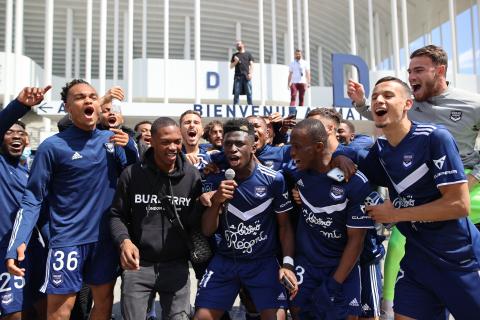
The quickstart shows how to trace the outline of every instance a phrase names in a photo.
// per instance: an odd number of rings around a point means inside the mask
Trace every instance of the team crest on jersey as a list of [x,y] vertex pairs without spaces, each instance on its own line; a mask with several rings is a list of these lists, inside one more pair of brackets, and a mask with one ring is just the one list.
[[272,167],[273,169],[274,162],[271,160],[267,160],[269,161],[264,161],[263,165],[271,169]]
[[335,200],[339,200],[344,197],[344,189],[339,186],[333,184],[330,190],[330,197]]
[[11,303],[12,301],[13,303],[13,297],[12,293],[7,293],[2,296],[1,301],[2,305],[7,305]]
[[104,145],[107,151],[107,152],[112,153],[114,153],[114,144],[110,142],[106,143]]
[[403,155],[403,161],[402,163],[405,168],[408,168],[413,162],[414,155],[412,153],[408,153]]
[[255,197],[260,198],[264,198],[267,194],[267,190],[266,186],[256,186],[255,189]]
[[452,111],[451,111],[450,115],[450,119],[454,122],[459,122],[457,121],[461,120],[462,116],[462,111],[456,110]]
[[58,287],[63,281],[62,274],[52,274],[52,282],[54,286]]
[[203,183],[202,192],[205,192],[203,193],[213,191],[213,183]]

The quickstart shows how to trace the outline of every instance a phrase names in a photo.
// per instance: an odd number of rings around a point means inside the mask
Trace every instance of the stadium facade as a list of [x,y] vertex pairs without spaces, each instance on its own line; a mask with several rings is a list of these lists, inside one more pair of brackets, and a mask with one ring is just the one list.
[[[263,106],[288,106],[289,94],[287,87],[288,63],[292,60],[294,48],[302,48],[311,67],[312,85],[307,98],[308,105],[339,105],[338,101],[345,101],[344,97],[335,97],[332,88],[342,93],[345,79],[352,74],[352,68],[347,65],[359,57],[367,71],[356,65],[369,84],[386,74],[406,77],[405,66],[414,40],[421,38],[424,44],[433,42],[431,30],[440,29],[440,45],[444,46],[450,54],[449,79],[455,86],[478,92],[477,74],[460,74],[456,24],[458,13],[470,10],[472,19],[469,38],[474,52],[479,47],[478,38],[478,1],[466,0],[336,0],[236,0],[83,0],[0,0],[0,16],[5,22],[0,28],[0,95],[6,103],[25,85],[41,85],[52,83],[54,88],[48,104],[37,110],[38,115],[46,118],[41,123],[38,117],[30,115],[33,126],[47,133],[52,129],[48,119],[56,120],[63,112],[57,101],[61,87],[68,79],[81,77],[90,80],[100,93],[116,84],[126,89],[127,101],[124,108],[127,124],[142,118],[153,118],[161,114],[177,115],[181,110],[195,106],[210,117],[228,116],[226,105],[232,102],[233,71],[228,66],[236,39],[242,39],[256,60],[253,82],[254,105]],[[346,59],[346,64],[332,64],[332,57],[337,54]],[[255,110],[239,109],[233,115],[238,116]],[[450,32],[442,32],[442,25],[447,25]]]

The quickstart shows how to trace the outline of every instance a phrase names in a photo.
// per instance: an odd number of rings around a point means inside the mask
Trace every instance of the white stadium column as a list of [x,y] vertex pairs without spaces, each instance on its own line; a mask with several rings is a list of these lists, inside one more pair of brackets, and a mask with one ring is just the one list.
[[[476,20],[480,21],[480,1],[480,0],[478,0],[476,1],[477,9],[477,16],[479,19]],[[478,79],[479,74],[476,69],[474,73],[476,76],[477,74],[477,92],[480,92],[480,81]],[[475,50],[474,55],[476,61],[477,59],[477,54]],[[472,32],[472,36],[475,36],[475,34],[476,33]],[[480,50],[480,42],[478,46]]]
[[116,85],[118,80],[118,57],[119,49],[118,51],[119,45],[119,19],[120,21],[119,12],[119,0],[114,0],[114,18],[113,20],[114,24],[113,29],[114,27],[113,33],[114,31],[113,38],[113,84]]
[[323,63],[323,51],[321,46],[318,46],[317,51],[318,68],[318,72],[319,86],[321,87],[325,86],[324,78]]
[[200,37],[201,33],[200,32],[200,0],[195,0],[195,41],[194,50],[195,56],[194,54],[195,60],[195,103],[199,104],[201,100],[200,93],[200,85],[201,81],[200,66]]
[[451,30],[451,35],[452,57],[451,56],[452,63],[452,83],[454,87],[456,84],[458,69],[457,43],[456,32],[456,24],[455,20],[456,16],[455,8],[455,4],[454,0],[450,0],[448,1],[449,5],[449,18]]
[[289,64],[292,60],[293,62],[294,39],[293,26],[293,4],[292,0],[287,0],[287,24],[288,40],[288,44],[287,51],[288,53],[286,57],[287,64]]
[[272,36],[271,41],[272,39],[272,55],[270,63],[273,64],[277,64],[277,42],[276,21],[276,0],[271,0],[271,10]]
[[242,28],[241,23],[237,21],[235,24],[235,40],[242,40]]
[[[309,70],[310,70],[310,75],[312,74],[311,65],[310,45],[309,16],[309,11],[308,0],[303,0],[303,11],[304,33],[304,38],[305,46],[304,50],[305,54],[305,60],[307,61]],[[306,100],[305,102],[307,106],[311,106],[311,91],[309,88],[306,93]]]
[[128,21],[129,17],[128,10],[124,11],[123,18],[123,79],[126,84],[128,76],[128,74],[127,76],[128,70]]
[[260,105],[265,105],[265,98],[266,94],[265,89],[265,72],[264,67],[265,69],[264,56],[264,28],[263,5],[263,0],[258,0],[258,10],[259,32],[259,38],[260,70]]
[[[52,84],[52,69],[53,47],[53,29],[54,7],[54,0],[45,0],[45,32],[44,45],[45,43],[44,52],[44,75],[43,84],[44,86]],[[51,130],[51,121],[48,117],[43,117],[43,131],[48,134]],[[45,94],[44,101],[49,102],[51,101],[51,90]]]
[[168,103],[168,77],[169,43],[169,0],[164,0],[164,51],[163,60],[164,68],[163,81],[164,103]]
[[379,68],[381,61],[381,55],[380,36],[380,22],[378,13],[374,13],[374,18],[375,38],[375,55],[377,68]]
[[397,0],[391,0],[391,22],[392,34],[393,56],[393,65],[396,78],[397,77],[399,77],[400,73],[400,68],[399,45],[398,22]]
[[67,8],[67,13],[66,18],[67,16],[66,27],[66,36],[65,59],[65,75],[66,81],[70,81],[72,77],[72,68],[73,46],[73,9],[71,8]]
[[189,16],[185,16],[185,24],[184,47],[184,60],[190,60],[191,58],[191,33],[190,18]]
[[370,67],[371,71],[376,71],[375,50],[375,46],[374,39],[375,35],[374,30],[373,6],[373,0],[368,0],[368,19],[369,41],[369,59]]
[[147,0],[143,0],[142,7],[142,58],[145,59],[146,59],[147,55]]
[[[53,28],[54,6],[54,0],[46,0],[45,3],[46,4],[45,11],[45,30],[44,45],[45,43],[44,52],[44,74],[43,85],[47,85],[52,84],[52,69],[53,47]],[[50,101],[51,97],[51,91],[48,91],[45,96],[45,101]]]
[[133,30],[134,24],[133,26],[134,20],[134,4],[133,0],[128,0],[128,34],[127,36],[128,40],[127,69],[127,102],[130,103],[133,101]]
[[472,60],[473,64],[472,66],[473,70],[473,74],[477,74],[477,68],[476,53],[475,32],[474,15],[475,17],[474,8],[474,1],[472,1],[472,5],[470,8],[470,20],[471,32],[472,52]]
[[106,54],[107,32],[107,0],[101,0],[100,17],[100,31],[99,54],[99,91],[102,96],[105,93],[106,81]]
[[75,61],[74,74],[74,78],[78,79],[79,77],[80,79],[80,38],[76,37],[78,38],[75,38]]
[[406,68],[404,69],[407,69],[409,65],[409,61],[410,51],[409,47],[408,26],[408,22],[407,15],[408,13],[407,8],[407,4],[406,0],[401,0],[402,21],[402,31],[403,43],[405,60],[405,64]]
[[296,2],[296,9],[297,29],[297,45],[299,49],[304,49],[303,46],[302,27],[302,8],[301,1],[303,0],[295,0]]
[[89,82],[91,81],[91,64],[92,42],[92,1],[94,0],[87,0],[86,19],[86,39],[85,66],[85,80]]
[[[15,9],[15,46],[14,50],[15,54],[15,63],[16,71],[20,69],[16,66],[19,66],[20,62],[20,58],[23,53],[23,26],[24,0],[16,0]],[[19,90],[23,84],[19,83],[19,77],[17,71],[14,74],[15,79],[14,82],[14,88],[15,92]]]
[[10,70],[10,54],[12,50],[12,42],[13,32],[12,28],[13,18],[13,0],[6,0],[6,7],[5,30],[5,56],[3,69],[4,75],[4,80],[3,78],[4,86],[4,91],[3,104],[4,108],[10,101],[10,90],[11,92],[10,83],[10,79],[9,75],[11,71]]
[[[350,51],[352,55],[356,55],[357,54],[356,41],[355,20],[355,15],[354,0],[349,0],[348,4],[349,11],[350,33]],[[352,67],[352,78],[357,81],[358,80],[357,71],[355,67]]]

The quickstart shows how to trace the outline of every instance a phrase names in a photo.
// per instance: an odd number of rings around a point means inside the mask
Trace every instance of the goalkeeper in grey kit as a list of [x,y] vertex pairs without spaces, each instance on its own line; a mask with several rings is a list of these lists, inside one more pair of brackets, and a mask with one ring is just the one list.
[[120,178],[111,210],[110,225],[113,239],[120,250],[120,259],[123,270],[121,306],[123,319],[145,319],[150,295],[159,292],[162,309],[162,319],[188,320],[190,315],[190,287],[188,263],[190,245],[182,231],[171,217],[177,212],[181,223],[187,232],[199,227],[202,211],[198,199],[201,194],[201,181],[199,172],[187,162],[181,151],[182,140],[180,130],[176,122],[170,118],[162,117],[154,121],[151,130],[151,147],[146,153],[142,162],[133,165],[124,170]]

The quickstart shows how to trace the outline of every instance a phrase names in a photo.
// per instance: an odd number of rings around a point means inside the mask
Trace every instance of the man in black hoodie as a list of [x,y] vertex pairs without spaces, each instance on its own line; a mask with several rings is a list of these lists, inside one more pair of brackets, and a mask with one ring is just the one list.
[[121,306],[124,319],[145,319],[149,297],[154,292],[159,292],[163,319],[188,320],[190,311],[190,290],[188,263],[189,251],[187,243],[179,228],[171,223],[176,210],[183,226],[187,230],[199,226],[202,211],[197,200],[201,193],[201,181],[199,172],[187,162],[181,151],[182,141],[180,129],[173,119],[162,117],[154,121],[151,130],[151,148],[148,149],[142,162],[133,165],[124,170],[119,180],[115,197],[111,210],[110,224],[112,236],[121,253],[120,260],[123,269]]

